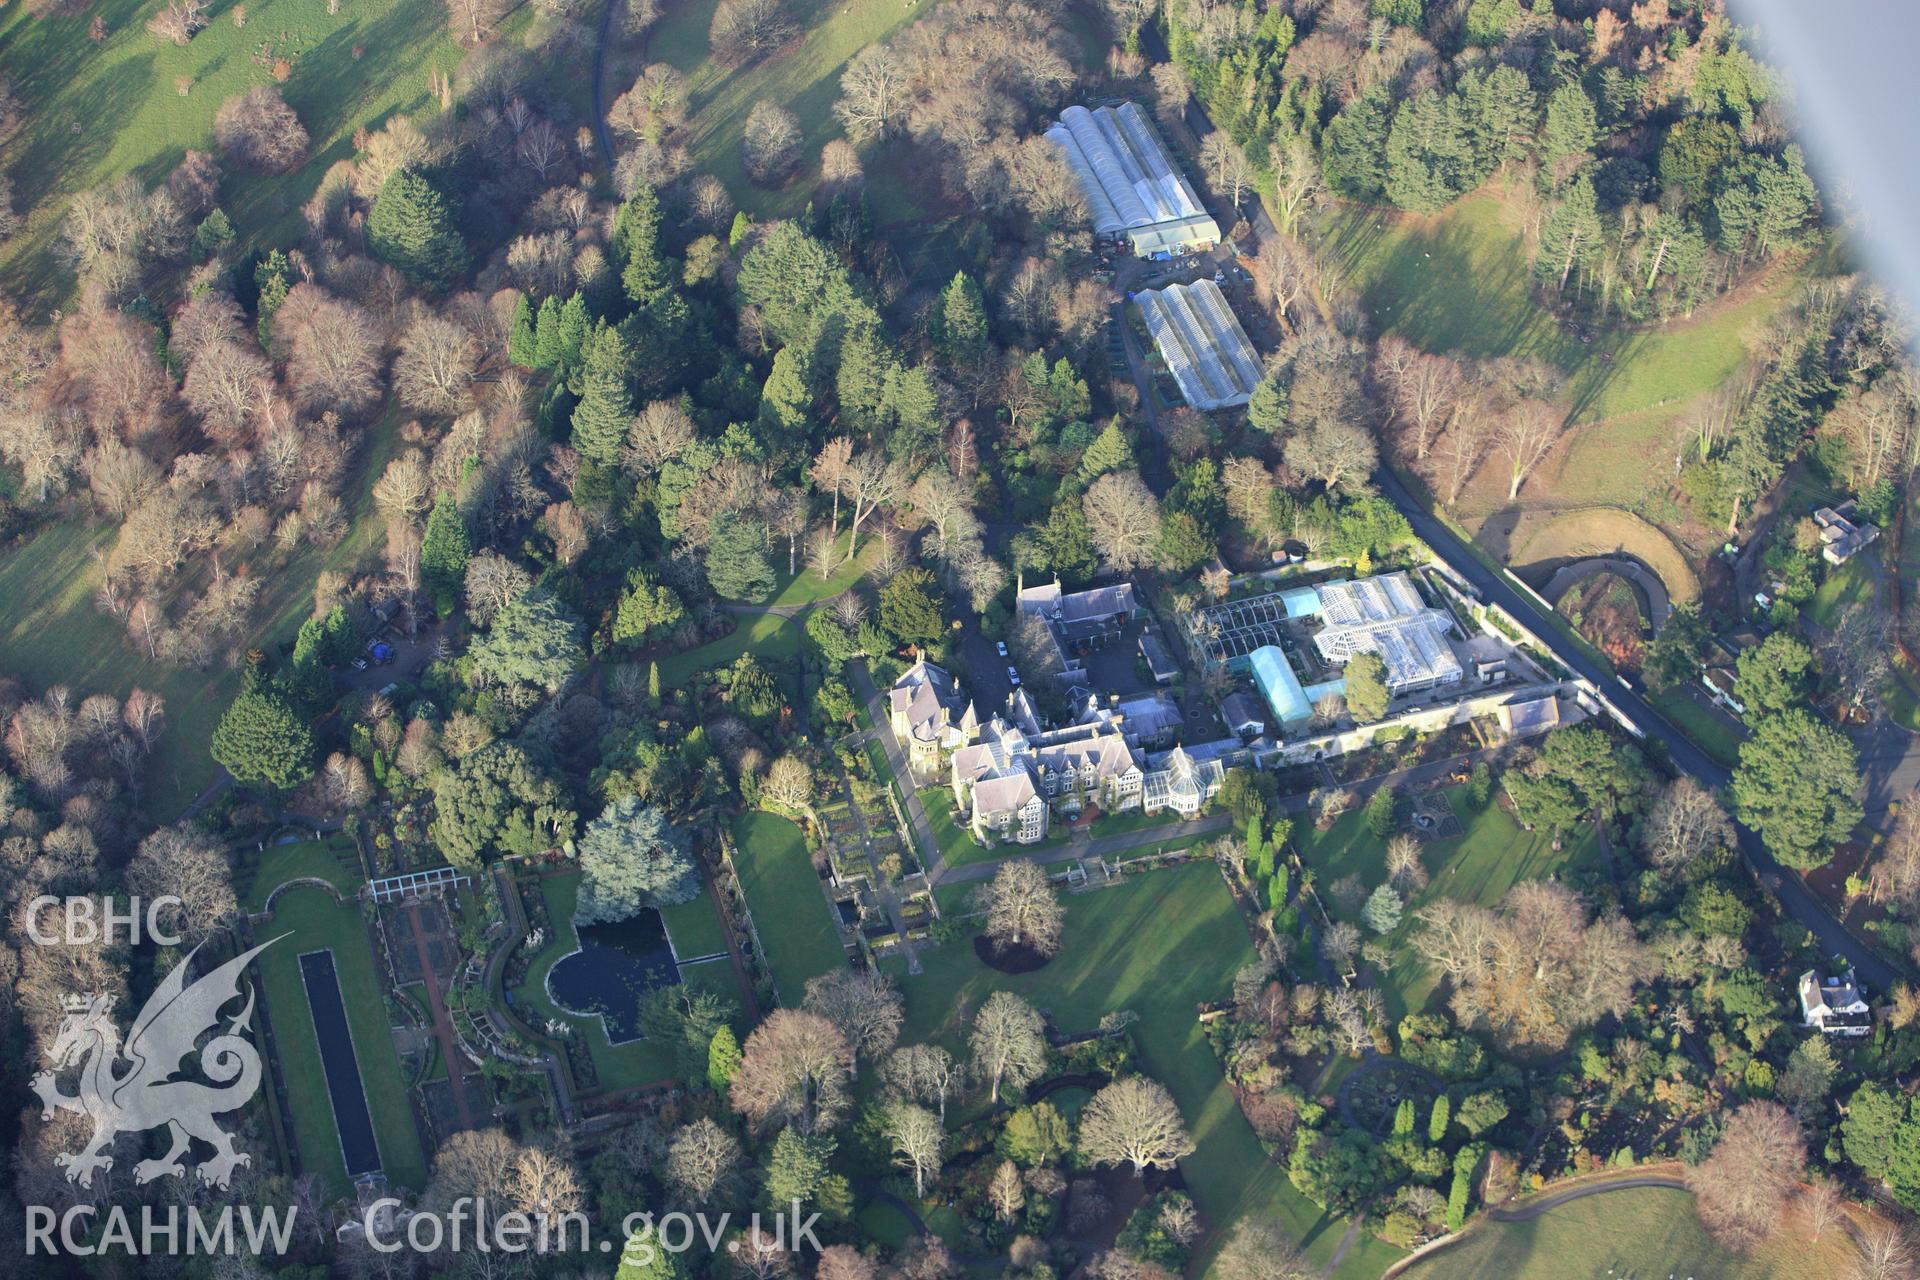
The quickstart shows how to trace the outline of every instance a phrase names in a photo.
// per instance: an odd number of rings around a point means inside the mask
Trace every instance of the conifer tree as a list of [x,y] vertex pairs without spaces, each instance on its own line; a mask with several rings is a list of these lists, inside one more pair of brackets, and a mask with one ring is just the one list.
[[634,415],[627,386],[628,351],[617,329],[603,325],[587,346],[580,379],[581,398],[572,415],[572,442],[583,458],[602,466],[614,466]]
[[979,288],[964,272],[959,272],[944,289],[935,317],[934,349],[944,363],[953,367],[967,367],[978,363],[986,353],[989,340],[986,312]]
[[276,684],[250,674],[247,685],[224,713],[212,736],[209,753],[243,786],[262,785],[283,791],[290,790],[312,776],[315,742],[306,720]]
[[468,266],[468,248],[456,228],[445,198],[425,178],[405,169],[389,178],[376,198],[367,223],[368,244],[374,255],[396,267],[414,284],[437,293],[456,282]]
[[557,355],[558,367],[572,373],[582,365],[589,342],[593,335],[593,322],[583,295],[575,292],[562,306],[559,313]]
[[543,369],[553,369],[559,366],[562,352],[561,307],[557,299],[550,295],[542,301],[538,310],[535,323],[535,359],[532,367]]
[[508,352],[510,361],[520,367],[530,369],[539,367],[534,311],[530,300],[523,294],[516,303],[510,327]]
[[659,235],[662,216],[658,197],[651,187],[643,184],[622,206],[616,217],[613,248],[622,269],[622,285],[630,300],[644,304],[670,285],[669,269],[659,249]]
[[452,495],[444,492],[436,499],[423,533],[420,556],[420,572],[423,585],[433,600],[436,611],[444,617],[451,612],[460,595],[471,550],[469,535]]

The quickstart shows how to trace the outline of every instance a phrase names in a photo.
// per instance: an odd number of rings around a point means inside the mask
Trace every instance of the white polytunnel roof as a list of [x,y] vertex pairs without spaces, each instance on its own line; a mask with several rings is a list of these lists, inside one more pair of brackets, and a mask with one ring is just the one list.
[[1164,236],[1144,238],[1153,250],[1219,242],[1219,230],[1184,175],[1176,167],[1147,116],[1136,103],[1126,102],[1114,107],[1069,106],[1045,136],[1059,146],[1082,187],[1095,231],[1103,236],[1144,230],[1177,223]]
[[1188,403],[1197,409],[1210,410],[1247,403],[1262,375],[1261,364],[1217,285],[1205,279],[1189,285],[1175,285],[1134,295],[1148,329]]

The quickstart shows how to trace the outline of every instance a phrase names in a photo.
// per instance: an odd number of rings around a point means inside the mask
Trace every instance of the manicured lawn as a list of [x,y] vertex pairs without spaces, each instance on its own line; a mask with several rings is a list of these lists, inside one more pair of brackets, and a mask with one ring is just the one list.
[[802,638],[799,627],[777,614],[759,614],[740,618],[740,624],[732,633],[713,643],[660,660],[663,691],[684,687],[694,674],[728,667],[745,652],[751,650],[759,661],[787,687],[789,693],[795,692],[795,677],[788,672],[799,659]]
[[[1598,843],[1589,825],[1563,838],[1561,850],[1555,851],[1547,833],[1525,831],[1495,802],[1479,813],[1470,812],[1458,788],[1448,795],[1465,826],[1464,836],[1423,845],[1423,862],[1431,878],[1427,887],[1408,902],[1401,924],[1389,940],[1402,945],[1414,927],[1413,914],[1423,904],[1441,896],[1490,906],[1518,882],[1541,878],[1596,854]],[[1343,914],[1329,891],[1336,881],[1353,874],[1368,891],[1385,880],[1385,841],[1371,835],[1358,809],[1345,815],[1324,833],[1308,830],[1296,838],[1303,862],[1316,873],[1316,891],[1337,920]],[[1389,1017],[1394,1021],[1423,1008],[1438,978],[1408,946],[1398,945],[1392,970],[1383,976]],[[1352,922],[1359,924],[1357,909]]]
[[1007,850],[981,846],[954,816],[953,792],[950,787],[941,786],[924,789],[919,796],[946,866],[955,867],[1006,856]]
[[1664,716],[1675,724],[1698,746],[1719,763],[1731,767],[1737,763],[1739,747],[1745,735],[1734,729],[1722,719],[1710,713],[1683,690],[1663,695],[1654,695],[1650,703]]
[[1475,1221],[1462,1240],[1401,1272],[1407,1280],[1456,1280],[1496,1276],[1506,1280],[1571,1280],[1575,1277],[1698,1277],[1703,1280],[1822,1280],[1847,1273],[1856,1253],[1843,1230],[1829,1230],[1815,1242],[1791,1223],[1745,1257],[1724,1251],[1700,1226],[1689,1194],[1674,1188],[1628,1188],[1565,1203],[1528,1222]]
[[424,1187],[426,1164],[411,1115],[364,920],[356,904],[337,905],[322,889],[298,886],[279,895],[273,919],[257,931],[258,938],[278,938],[259,959],[277,1050],[278,1068],[293,1115],[293,1130],[303,1169],[321,1178],[335,1194],[347,1195],[350,1191],[298,958],[304,952],[332,950],[363,1086],[374,1123],[383,1168],[392,1185],[418,1190]]
[[[787,9],[805,33],[801,39],[770,58],[744,68],[724,68],[709,57],[708,34],[717,0],[691,0],[668,8],[647,40],[647,61],[664,61],[687,73],[692,115],[686,136],[695,169],[719,176],[741,207],[760,219],[789,216],[800,212],[817,183],[819,152],[826,141],[844,135],[830,108],[839,95],[839,78],[847,62],[863,47],[882,40],[926,12],[923,6],[890,0],[794,0]],[[795,114],[804,134],[801,170],[778,191],[763,190],[748,181],[742,164],[740,140],[748,113],[761,99],[774,102]]]
[[[0,250],[0,278],[27,309],[40,312],[62,304],[74,278],[53,256],[61,213],[75,193],[131,173],[149,187],[162,181],[188,148],[211,149],[215,111],[227,98],[273,82],[262,49],[292,64],[282,92],[312,136],[307,163],[287,176],[228,178],[221,202],[242,237],[292,245],[301,231],[299,208],[331,164],[351,157],[354,129],[429,107],[428,72],[453,72],[462,53],[449,34],[443,6],[396,0],[350,0],[331,15],[319,0],[249,0],[245,27],[235,25],[231,3],[213,7],[210,25],[183,48],[156,41],[142,24],[158,7],[140,0],[103,0],[86,6],[11,6],[0,20],[0,62],[26,106],[26,126],[0,157],[16,182],[17,205],[29,214],[26,227]],[[88,31],[96,15],[106,23],[107,39],[95,44]]]
[[363,881],[356,852],[349,836],[334,832],[322,841],[307,840],[292,844],[272,845],[256,855],[257,862],[249,864],[243,860],[241,874],[250,876],[244,898],[249,910],[259,910],[271,892],[291,879],[316,878],[329,882],[344,895],[351,895]]
[[[795,606],[832,599],[855,585],[869,572],[878,556],[880,541],[869,536],[862,539],[856,555],[851,559],[843,559],[824,577],[802,561],[800,572],[792,578],[780,573],[780,588],[770,604],[774,606]],[[844,556],[849,535],[842,535],[837,544],[839,556]],[[784,568],[785,560],[776,553],[776,571]]]
[[[921,952],[924,973],[908,977],[898,956],[883,961],[908,998],[903,1043],[937,1039],[956,1050],[964,1049],[965,1015],[995,989],[1013,990],[1049,1014],[1060,1031],[1071,1034],[1092,1030],[1105,1013],[1123,1009],[1135,1012],[1144,1069],[1171,1089],[1198,1147],[1180,1168],[1210,1226],[1222,1231],[1246,1215],[1272,1224],[1324,1263],[1348,1225],[1327,1216],[1293,1190],[1282,1167],[1269,1161],[1233,1099],[1194,1014],[1198,1003],[1227,993],[1235,971],[1254,957],[1247,932],[1215,867],[1197,864],[1143,875],[1108,889],[1068,897],[1063,951],[1051,964],[1031,974],[1009,975],[993,972],[978,960],[968,940]],[[1382,1243],[1364,1237],[1348,1252],[1336,1277],[1375,1277],[1399,1254]]]
[[[528,967],[526,979],[514,993],[519,1004],[534,1015],[529,1019],[537,1032],[547,1018],[558,1018],[581,1027],[602,1089],[614,1089],[649,1083],[673,1077],[676,1068],[671,1047],[640,1040],[615,1046],[607,1038],[604,1022],[598,1017],[581,1017],[559,1008],[546,993],[546,976],[555,963],[580,947],[573,920],[581,878],[578,873],[541,877],[538,883],[549,917],[549,936]],[[736,985],[731,995],[738,1005],[739,993]]]
[[689,959],[714,955],[726,951],[726,935],[710,895],[703,886],[702,892],[690,902],[661,909],[660,913],[677,957]]
[[1828,566],[1825,575],[1807,609],[1808,619],[1820,627],[1830,629],[1838,624],[1843,610],[1851,605],[1872,602],[1876,588],[1875,569],[1879,550],[1875,548],[1858,555],[1839,566]]
[[787,819],[767,813],[744,814],[735,824],[735,863],[752,917],[783,1005],[798,1006],[806,981],[845,964],[840,938],[800,829]]

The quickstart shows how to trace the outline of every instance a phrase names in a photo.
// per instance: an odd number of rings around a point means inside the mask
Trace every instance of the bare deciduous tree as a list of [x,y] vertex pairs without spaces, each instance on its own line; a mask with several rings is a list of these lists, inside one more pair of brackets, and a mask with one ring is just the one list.
[[1221,1274],[1240,1280],[1313,1280],[1320,1275],[1320,1268],[1305,1261],[1294,1247],[1273,1227],[1263,1222],[1243,1220],[1234,1230],[1214,1264]]
[[883,1110],[883,1125],[897,1165],[912,1170],[916,1197],[924,1198],[928,1181],[939,1176],[944,1142],[944,1127],[934,1113],[921,1106],[904,1102],[894,1102]]
[[978,1075],[990,1082],[990,1099],[997,1104],[1002,1083],[1021,1089],[1044,1070],[1047,1054],[1043,1023],[1039,1013],[1017,995],[1008,991],[996,991],[986,999],[975,1017],[969,1042]]
[[698,1206],[709,1205],[738,1172],[742,1151],[737,1140],[711,1118],[703,1117],[679,1129],[668,1150],[665,1169],[666,1177],[684,1204]]
[[984,932],[998,949],[1026,948],[1043,957],[1050,957],[1059,951],[1065,912],[1044,869],[1029,859],[1016,859],[1003,863],[993,877],[977,893],[976,901],[986,916]]
[[853,1067],[853,1050],[839,1030],[826,1018],[816,1013],[784,1009],[775,1011],[747,1038],[741,1065],[730,1086],[733,1105],[758,1127],[782,1120],[805,1135],[831,1128],[848,1106],[847,1084]]
[[715,11],[709,30],[710,47],[717,61],[731,65],[742,65],[764,56],[785,43],[795,30],[795,23],[783,0],[721,0]]
[[478,343],[462,324],[430,314],[422,314],[402,335],[394,368],[395,386],[406,405],[425,413],[455,415],[466,407],[480,354]]
[[1152,562],[1157,557],[1161,533],[1161,517],[1157,500],[1136,473],[1116,472],[1100,476],[1086,491],[1082,503],[1093,540],[1108,566],[1118,572],[1128,572]]
[[1165,1087],[1145,1076],[1124,1076],[1094,1094],[1081,1115],[1078,1146],[1086,1159],[1095,1164],[1131,1163],[1137,1175],[1149,1167],[1171,1167],[1195,1149],[1176,1105]]
[[1564,415],[1553,405],[1536,399],[1521,398],[1501,416],[1497,429],[1499,444],[1508,461],[1509,475],[1508,500],[1516,498],[1522,484],[1549,452],[1562,435],[1565,425]]
[[236,164],[265,173],[288,173],[306,160],[309,139],[306,129],[275,88],[263,85],[226,100],[215,115],[215,137],[224,155]]
[[[1669,873],[1677,871],[1703,854],[1732,842],[1732,826],[1718,798],[1692,778],[1684,775],[1668,785],[1655,802],[1642,825],[1640,838],[1643,849],[1656,870]],[[1916,873],[1920,873],[1920,842],[1916,842]]]
[[868,46],[851,60],[841,78],[842,95],[833,108],[853,142],[860,143],[887,137],[904,126],[909,97],[906,79],[892,48],[886,42]]
[[332,296],[316,286],[304,283],[293,286],[275,317],[276,344],[284,337],[289,352],[287,370],[297,403],[310,410],[332,409],[344,414],[354,414],[372,405],[379,392],[380,358],[379,337],[372,317],[360,307]]
[[195,825],[182,823],[159,829],[144,839],[127,871],[129,889],[156,905],[165,897],[179,901],[159,906],[165,929],[195,942],[232,917],[237,908],[226,852],[210,834]]
[[793,113],[770,101],[762,100],[753,106],[744,125],[741,144],[744,169],[754,182],[764,186],[774,186],[785,180],[799,160],[803,138],[798,119]]
[[873,969],[857,971],[843,968],[807,981],[802,1007],[824,1018],[838,1030],[858,1058],[876,1059],[886,1054],[896,1041],[904,1016],[904,1002],[888,977]]
[[1788,1198],[1805,1166],[1805,1142],[1800,1127],[1784,1107],[1769,1101],[1752,1101],[1743,1105],[1732,1115],[1708,1159],[1686,1171],[1686,1182],[1696,1197],[1696,1205],[1703,1224],[1727,1247],[1743,1251],[1768,1237],[1783,1216]]
[[943,1123],[948,1099],[958,1095],[965,1083],[966,1075],[965,1065],[942,1048],[932,1045],[909,1045],[901,1048],[889,1055],[882,1067],[882,1078],[888,1088],[908,1100],[934,1105]]

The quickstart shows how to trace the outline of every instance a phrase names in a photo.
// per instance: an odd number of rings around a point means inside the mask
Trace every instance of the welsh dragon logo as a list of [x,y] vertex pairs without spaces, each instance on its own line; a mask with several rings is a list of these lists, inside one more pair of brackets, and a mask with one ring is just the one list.
[[[225,1189],[236,1167],[251,1165],[251,1156],[235,1150],[232,1137],[216,1123],[213,1116],[243,1107],[257,1092],[261,1076],[260,1052],[240,1033],[250,1028],[254,1000],[249,989],[245,1007],[198,1051],[199,1071],[214,1084],[174,1078],[204,1033],[218,1026],[221,1009],[241,995],[241,977],[247,965],[274,940],[248,950],[189,985],[187,979],[198,945],[168,974],[142,1008],[122,1044],[107,995],[68,997],[65,1016],[47,1055],[54,1069],[38,1073],[32,1083],[49,1119],[60,1109],[89,1115],[96,1125],[91,1139],[79,1154],[63,1152],[54,1158],[70,1181],[89,1188],[95,1171],[113,1167],[109,1149],[118,1135],[168,1127],[172,1147],[162,1158],[141,1160],[134,1169],[137,1183],[187,1172],[180,1158],[196,1138],[215,1148],[216,1155],[196,1167],[201,1182]],[[79,1068],[77,1094],[61,1093],[53,1072]]]

